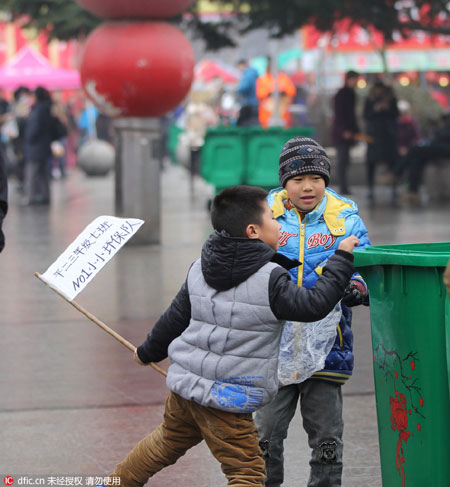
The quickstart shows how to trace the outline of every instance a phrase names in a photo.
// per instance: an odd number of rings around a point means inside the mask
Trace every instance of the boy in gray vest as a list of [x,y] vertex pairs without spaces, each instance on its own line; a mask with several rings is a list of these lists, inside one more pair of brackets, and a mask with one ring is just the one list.
[[343,296],[353,271],[353,247],[358,244],[358,238],[351,236],[342,241],[335,253],[329,260],[315,286],[308,290],[293,283],[287,270],[300,264],[277,253],[280,227],[266,201],[267,193],[258,187],[237,186],[223,190],[213,201],[211,213],[212,224],[215,230],[203,246],[201,258],[192,265],[185,282],[169,307],[159,319],[145,341],[136,351],[135,360],[142,365],[171,358],[167,381],[170,392],[166,402],[163,422],[148,436],[142,439],[110,476],[119,477],[121,487],[142,487],[151,476],[163,468],[176,462],[188,449],[205,440],[212,453],[219,462],[230,486],[263,486],[265,477],[264,461],[258,443],[258,436],[252,418],[252,412],[271,401],[278,391],[277,369],[280,337],[285,320],[312,322],[324,318]]

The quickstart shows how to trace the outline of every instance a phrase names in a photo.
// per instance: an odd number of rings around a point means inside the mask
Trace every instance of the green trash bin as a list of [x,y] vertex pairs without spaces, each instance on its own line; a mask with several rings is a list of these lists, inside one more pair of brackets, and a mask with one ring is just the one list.
[[246,139],[247,156],[245,176],[245,184],[270,188],[279,186],[278,173],[279,157],[282,145],[280,145],[280,128],[272,128],[264,129],[260,127],[247,128],[246,135]]
[[235,185],[244,184],[245,158],[244,134],[241,128],[222,126],[211,128],[206,131],[205,140],[201,153],[201,175],[206,181],[215,186],[216,194],[224,188]]
[[292,138],[301,136],[302,137],[314,137],[315,130],[313,127],[305,126],[299,127],[292,127],[283,129],[280,133],[280,142],[281,144],[280,149],[288,140]]
[[383,487],[439,487],[450,486],[450,423],[449,366],[450,362],[449,345],[449,308],[447,292],[443,284],[443,271],[450,257],[450,242],[438,243],[374,246],[354,250],[355,266],[365,279],[369,287],[375,387]]
[[278,170],[279,166],[279,158],[281,150],[286,141],[297,136],[305,136],[310,137],[314,132],[313,127],[295,127],[286,129],[279,127],[273,127],[266,129],[258,127],[247,128],[246,137],[247,159],[245,175],[245,184],[264,187],[270,189],[279,186]]
[[216,194],[223,189],[230,186],[242,184],[260,186],[269,189],[279,186],[278,172],[279,158],[282,146],[290,138],[297,136],[311,136],[315,130],[311,127],[298,127],[286,129],[279,127],[274,127],[267,129],[259,127],[218,126],[207,130],[201,154],[201,175],[208,182],[214,185]]
[[179,136],[185,131],[174,123],[170,123],[168,131],[168,139],[167,144],[168,148],[169,156],[173,164],[178,164],[176,153],[179,141]]

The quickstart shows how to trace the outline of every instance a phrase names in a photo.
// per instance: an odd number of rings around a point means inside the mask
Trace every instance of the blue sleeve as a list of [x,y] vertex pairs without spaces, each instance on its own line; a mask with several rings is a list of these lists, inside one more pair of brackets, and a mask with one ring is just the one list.
[[239,94],[246,94],[250,88],[251,87],[250,80],[249,78],[244,75],[243,75],[237,88],[236,87],[236,92]]
[[87,130],[87,117],[85,109],[84,111],[82,111],[78,120],[78,128],[81,130]]
[[353,215],[347,218],[346,223],[346,236],[354,235],[360,239],[360,241],[357,247],[362,248],[371,245],[368,235],[368,231],[363,221],[359,215]]

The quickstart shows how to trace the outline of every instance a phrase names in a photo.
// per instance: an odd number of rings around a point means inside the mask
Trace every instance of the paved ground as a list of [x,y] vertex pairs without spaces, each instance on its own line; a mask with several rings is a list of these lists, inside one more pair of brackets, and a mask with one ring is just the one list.
[[[90,221],[101,214],[113,214],[113,177],[87,179],[79,172],[72,172],[67,180],[54,182],[52,208],[17,206],[18,196],[11,182],[11,209],[4,226],[8,245],[0,257],[0,272],[3,281],[0,299],[2,341],[0,345],[0,478],[10,475],[17,478],[21,475],[67,476],[101,476],[107,474],[135,443],[159,423],[167,391],[163,378],[150,368],[141,368],[134,364],[131,352],[103,332],[34,277],[34,271],[43,272]],[[162,180],[163,221],[161,246],[126,246],[76,300],[134,344],[139,345],[179,288],[192,261],[198,257],[201,244],[211,230],[205,205],[213,190],[198,179],[195,183],[195,193],[191,195],[188,178],[182,168],[165,169]],[[345,487],[381,487],[369,317],[367,309],[357,309],[354,315],[356,370],[352,379],[345,387]],[[442,241],[449,240],[449,206],[414,208],[388,206],[389,192],[380,189],[377,207],[370,209],[366,206],[363,188],[355,188],[354,200],[359,201],[373,244]],[[226,482],[217,464],[204,445],[199,445],[172,467],[155,476],[148,484],[160,487],[187,485],[199,487],[224,486]],[[299,417],[295,417],[286,446],[286,486],[306,485],[309,453]]]

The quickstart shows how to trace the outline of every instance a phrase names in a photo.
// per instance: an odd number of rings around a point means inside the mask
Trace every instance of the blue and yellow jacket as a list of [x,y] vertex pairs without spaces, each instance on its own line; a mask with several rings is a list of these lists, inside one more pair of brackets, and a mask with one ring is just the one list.
[[[277,188],[270,192],[267,199],[275,217],[282,226],[280,237],[279,253],[283,254],[290,258],[298,259],[303,265],[290,270],[291,278],[300,286],[310,288],[314,285],[322,271],[323,266],[338,247],[340,241],[350,235],[356,235],[360,240],[358,247],[370,245],[365,225],[359,215],[356,203],[327,188],[324,197],[314,210],[308,213],[302,222],[297,209],[288,201],[287,191],[283,188]],[[351,376],[354,362],[353,349],[353,336],[351,328],[352,310],[342,303],[342,316],[337,329],[337,337],[332,349],[326,359],[324,369],[314,374],[311,378],[324,380],[342,384]],[[365,284],[361,276],[357,272],[351,277]]]

